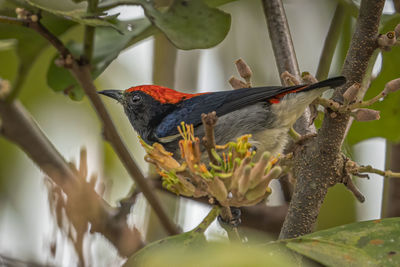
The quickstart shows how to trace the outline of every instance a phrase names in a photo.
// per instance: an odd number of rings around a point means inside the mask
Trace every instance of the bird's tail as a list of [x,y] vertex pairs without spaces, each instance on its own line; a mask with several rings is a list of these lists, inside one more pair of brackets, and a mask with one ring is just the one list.
[[342,85],[346,83],[346,78],[343,76],[337,76],[339,77],[330,78],[310,85],[306,87],[302,90],[300,91],[307,91],[319,88],[328,87],[334,88]]

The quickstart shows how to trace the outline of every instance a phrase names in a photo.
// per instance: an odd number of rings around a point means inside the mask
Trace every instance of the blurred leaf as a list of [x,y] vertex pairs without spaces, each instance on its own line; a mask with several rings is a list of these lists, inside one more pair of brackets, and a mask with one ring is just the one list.
[[191,231],[177,235],[168,237],[151,243],[140,250],[136,253],[130,257],[124,266],[136,266],[139,264],[143,264],[151,258],[152,258],[154,253],[164,250],[170,250],[172,249],[178,251],[178,249],[181,253],[175,255],[180,255],[185,252],[189,249],[198,248],[204,247],[206,243],[206,239],[204,233],[205,231],[214,220],[218,216],[220,208],[218,206],[214,206],[208,214],[196,228]]
[[[28,28],[16,25],[0,24],[0,40],[15,40],[14,42],[19,60],[18,81],[17,87],[21,85],[32,65],[40,54],[49,44],[45,39],[41,37],[34,31]],[[75,23],[64,20],[58,17],[45,12],[41,21],[54,35],[59,36],[75,25]],[[0,0],[0,15],[15,17],[15,9],[17,5],[13,3]]]
[[287,246],[297,252],[321,263],[330,266],[400,266],[400,218],[387,218],[389,219],[361,222],[341,226],[317,232],[287,241]]
[[103,14],[88,14],[86,11],[87,7],[87,3],[83,2],[77,3],[70,0],[57,0],[53,1],[43,0],[24,0],[28,3],[33,6],[46,11],[55,15],[63,17],[63,18],[77,22],[81,24],[93,26],[108,26],[117,29],[113,24],[108,21],[109,17],[99,17]]
[[[350,144],[354,144],[363,140],[374,137],[382,137],[394,142],[400,142],[400,91],[387,95],[384,100],[376,103],[369,108],[381,111],[380,112],[381,120],[366,122],[360,122],[354,121],[347,138]],[[386,83],[393,79],[400,77],[400,46],[394,46],[390,52],[382,52],[382,68],[380,73],[376,79],[371,84],[364,99],[369,99],[380,93],[384,88]],[[390,16],[393,17],[384,24],[380,32],[384,33],[394,29],[394,28],[400,21],[400,14]]]
[[[93,79],[100,75],[105,69],[119,54],[122,50],[144,39],[153,34],[155,30],[147,19],[136,19],[134,20],[118,22],[118,26],[123,29],[121,34],[109,28],[97,28],[95,32],[94,47],[94,51],[92,61],[92,75]],[[84,95],[83,91],[69,72],[69,71],[63,68],[56,66],[54,62],[58,55],[52,61],[48,70],[47,81],[48,85],[55,91],[66,91],[73,100],[80,100]],[[83,44],[73,43],[68,46],[68,47],[73,55],[79,57],[82,53]]]
[[[289,266],[300,266],[300,265],[290,262],[286,255],[278,254],[268,251],[266,252],[264,248],[260,247],[243,245],[244,244],[214,243],[209,243],[198,247],[188,248],[183,252],[181,249],[174,247],[167,248],[156,251],[149,257],[139,265],[131,265],[125,264],[125,266],[145,266],[158,267],[162,266],[187,267],[196,267],[201,266],[214,267],[249,266],[253,267],[276,266],[284,267]],[[308,265],[302,264],[303,267]]]
[[145,11],[146,16],[152,21],[155,26],[161,30],[176,47],[184,50],[195,49],[201,49],[213,47],[222,41],[228,33],[230,27],[231,19],[230,15],[213,7],[215,6],[233,1],[234,0],[217,0],[219,1],[203,0],[175,0],[172,4],[166,11],[162,11],[156,8],[155,4],[151,1],[141,0],[127,0],[122,2],[117,0],[110,0],[102,3],[100,7],[113,7],[121,3],[135,5],[141,5]]

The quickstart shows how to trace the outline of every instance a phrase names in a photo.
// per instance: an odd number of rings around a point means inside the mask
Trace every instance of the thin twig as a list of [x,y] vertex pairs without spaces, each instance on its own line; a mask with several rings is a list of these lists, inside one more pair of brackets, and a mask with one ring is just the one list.
[[[86,61],[91,63],[94,49],[94,45],[95,30],[96,28],[92,26],[87,25],[85,26],[84,37],[84,50],[83,48],[84,53],[83,54]],[[88,0],[87,11],[88,14],[92,14],[96,12],[98,3],[98,0],[90,0],[89,2]]]
[[345,10],[342,4],[338,3],[335,10],[324,44],[324,46],[320,58],[316,74],[316,79],[321,80],[326,79],[328,76],[332,60],[338,40],[339,40],[340,34],[345,17]]
[[[175,225],[171,221],[163,209],[158,199],[145,179],[138,166],[130,154],[119,135],[112,120],[99,96],[98,96],[96,88],[93,83],[90,72],[90,66],[86,64],[80,65],[76,60],[72,60],[70,68],[71,74],[73,75],[84,90],[86,94],[89,98],[104,126],[105,131],[110,143],[114,149],[130,175],[138,185],[151,206],[156,212],[162,224],[170,234],[175,234],[179,233]],[[50,42],[59,52],[64,58],[72,57],[69,51],[59,39],[48,31],[39,21],[35,22],[23,20],[19,25],[22,25],[30,28],[34,30]],[[1,17],[4,19],[0,21],[6,22],[11,21],[15,24],[15,19]]]

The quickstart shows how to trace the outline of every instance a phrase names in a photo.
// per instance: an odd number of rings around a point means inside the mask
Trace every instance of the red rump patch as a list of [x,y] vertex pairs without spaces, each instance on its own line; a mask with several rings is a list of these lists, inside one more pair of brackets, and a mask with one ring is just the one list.
[[281,102],[279,101],[286,95],[291,93],[295,93],[300,91],[308,87],[308,85],[295,89],[279,94],[278,94],[275,96],[267,100],[272,104],[276,104]]
[[130,89],[125,90],[125,92],[130,92],[139,91],[143,92],[152,97],[156,100],[164,104],[175,104],[187,99],[204,94],[208,94],[209,93],[205,93],[191,94],[178,92],[172,89],[160,86],[154,85],[140,85],[142,86],[137,86],[129,88]]

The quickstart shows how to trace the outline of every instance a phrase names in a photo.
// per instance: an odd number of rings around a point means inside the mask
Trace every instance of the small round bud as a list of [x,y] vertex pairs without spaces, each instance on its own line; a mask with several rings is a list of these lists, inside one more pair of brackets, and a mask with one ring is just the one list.
[[229,82],[233,89],[247,88],[247,84],[237,78],[233,76],[229,79]]
[[68,54],[65,59],[65,64],[66,68],[67,66],[71,66],[73,63],[73,58],[71,54]]
[[395,44],[396,43],[395,32],[393,31],[391,31],[385,34],[381,34],[378,38],[378,44],[381,48],[385,49],[389,48]]
[[240,76],[246,80],[248,82],[250,79],[252,75],[252,72],[250,68],[245,62],[243,59],[238,59],[235,63],[237,69]]
[[383,94],[387,95],[388,93],[392,93],[398,91],[400,88],[400,78],[398,78],[393,80],[392,80],[388,82],[385,86],[384,91],[383,89]]
[[38,22],[39,18],[38,16],[34,14],[34,16],[33,14],[30,18],[32,22]]
[[345,92],[343,95],[343,98],[347,101],[345,102],[349,103],[356,100],[356,98],[361,87],[361,84],[359,83],[355,83],[349,87]]
[[360,108],[352,114],[354,118],[358,121],[366,121],[379,120],[380,118],[380,112],[375,110],[363,108]]

